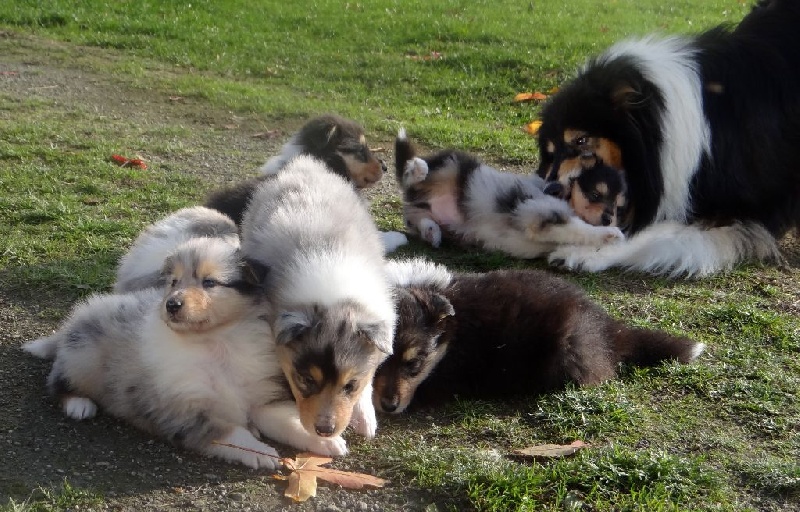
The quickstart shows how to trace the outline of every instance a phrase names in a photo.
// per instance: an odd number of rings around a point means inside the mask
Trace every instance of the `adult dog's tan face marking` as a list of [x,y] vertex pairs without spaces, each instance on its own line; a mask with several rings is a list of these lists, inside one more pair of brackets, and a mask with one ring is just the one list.
[[545,178],[548,182],[558,181],[563,187],[561,197],[565,197],[569,192],[570,181],[580,174],[582,166],[581,159],[589,155],[594,155],[610,166],[622,170],[622,156],[620,147],[609,138],[593,136],[584,130],[572,129],[565,129],[561,141],[548,140],[544,142],[547,159],[552,162],[552,167],[548,169]]

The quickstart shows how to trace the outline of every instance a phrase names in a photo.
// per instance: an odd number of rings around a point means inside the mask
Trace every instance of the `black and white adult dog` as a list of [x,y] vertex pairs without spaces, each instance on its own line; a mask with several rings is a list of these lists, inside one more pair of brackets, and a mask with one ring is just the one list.
[[746,260],[776,261],[781,259],[776,240],[800,223],[800,31],[800,3],[792,0],[761,1],[735,28],[717,27],[696,36],[650,37],[618,43],[591,61],[544,106],[539,137],[541,162],[538,173],[548,180],[566,184],[579,168],[580,155],[595,154],[608,164],[626,172],[628,208],[622,225],[629,237],[625,242],[599,248],[561,247],[550,255],[550,260],[574,269],[598,271],[611,267],[673,275],[704,276],[728,269]]

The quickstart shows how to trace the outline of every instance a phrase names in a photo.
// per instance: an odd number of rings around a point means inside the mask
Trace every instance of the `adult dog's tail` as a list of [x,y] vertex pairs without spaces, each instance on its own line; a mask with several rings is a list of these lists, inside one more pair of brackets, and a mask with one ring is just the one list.
[[573,269],[596,272],[614,267],[674,277],[702,277],[733,268],[737,264],[747,261],[782,261],[775,238],[761,224],[736,222],[730,225],[709,227],[698,224],[685,225],[677,222],[660,222],[649,227],[623,242],[604,246],[598,249],[575,246],[562,246],[549,255],[549,262]]
[[705,344],[693,341],[687,338],[672,335],[663,331],[640,328],[631,328],[621,323],[613,336],[613,344],[617,362],[622,362],[642,366],[653,366],[664,360],[673,359],[686,364],[696,359],[705,349]]
[[416,156],[415,149],[408,139],[406,134],[405,129],[401,128],[398,133],[395,142],[395,167],[396,177],[398,184],[403,184],[403,178],[407,163]]

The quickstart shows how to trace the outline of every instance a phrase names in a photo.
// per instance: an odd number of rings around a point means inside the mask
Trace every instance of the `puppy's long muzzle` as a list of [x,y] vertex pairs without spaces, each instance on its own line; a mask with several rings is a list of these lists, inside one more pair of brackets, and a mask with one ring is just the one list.
[[396,396],[392,396],[390,397],[381,397],[380,401],[380,405],[382,410],[387,413],[393,413],[398,410],[399,404],[399,398]]

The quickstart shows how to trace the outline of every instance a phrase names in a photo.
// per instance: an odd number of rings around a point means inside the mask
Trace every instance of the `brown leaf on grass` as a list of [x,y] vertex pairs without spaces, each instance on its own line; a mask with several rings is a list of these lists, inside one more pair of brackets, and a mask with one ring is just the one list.
[[316,495],[317,478],[350,489],[361,489],[365,487],[379,488],[385,486],[386,480],[365,474],[337,470],[321,466],[331,463],[332,459],[308,453],[297,454],[294,460],[286,458],[281,460],[285,467],[292,472],[287,479],[289,483],[284,495],[299,503]]
[[280,136],[281,134],[280,130],[275,129],[269,130],[262,132],[256,133],[251,136],[252,138],[269,140]]
[[414,53],[408,53],[404,56],[411,60],[423,61],[438,60],[443,58],[443,54],[439,52],[435,51],[431,51],[430,54],[425,55],[421,55]]
[[563,445],[547,444],[528,447],[520,450],[515,450],[512,454],[526,458],[541,459],[559,458],[572,455],[580,450],[590,446],[582,441],[576,440],[568,445]]
[[514,97],[514,102],[540,101],[546,100],[548,96],[540,92],[525,92],[519,93]]

